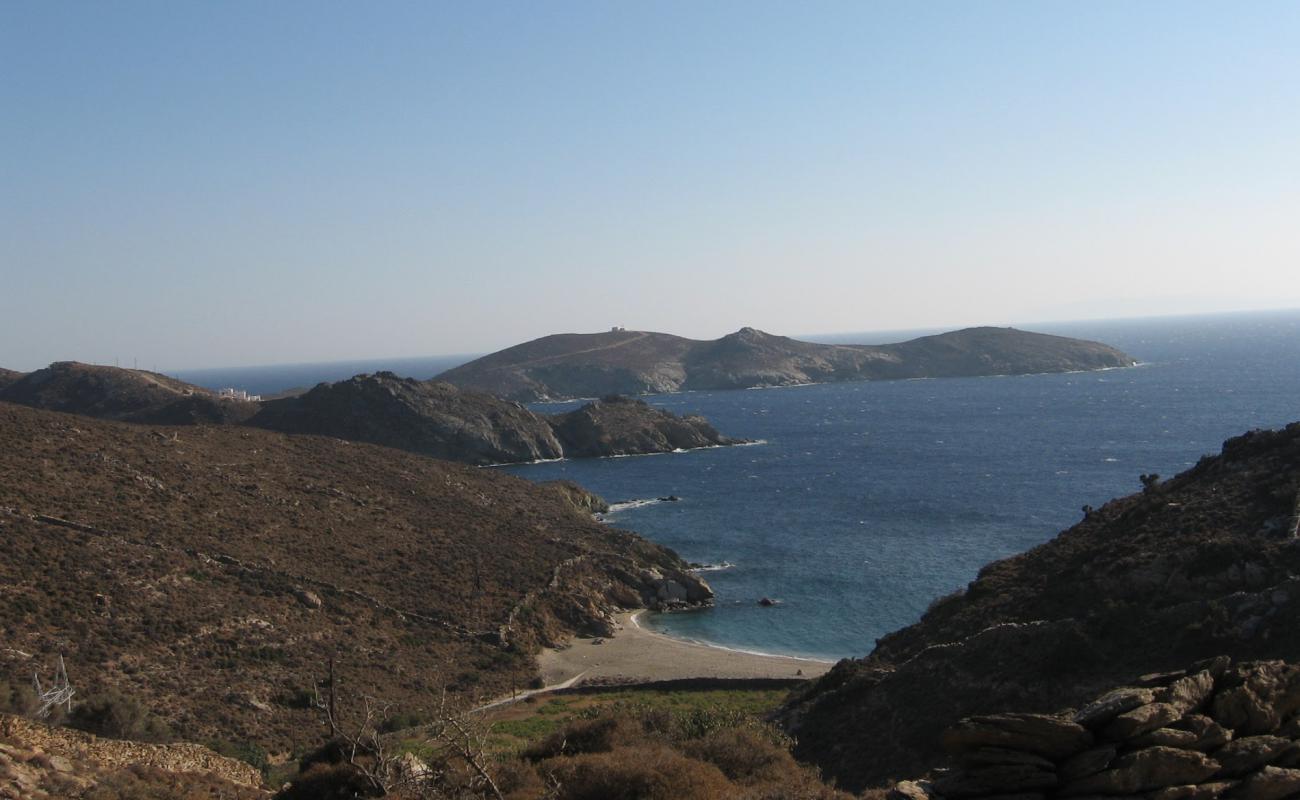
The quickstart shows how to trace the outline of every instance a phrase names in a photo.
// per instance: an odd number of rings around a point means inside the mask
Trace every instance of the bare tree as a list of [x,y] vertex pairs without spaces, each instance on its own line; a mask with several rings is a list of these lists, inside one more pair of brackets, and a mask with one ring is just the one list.
[[51,687],[47,689],[43,688],[38,672],[33,672],[33,687],[39,704],[35,713],[35,717],[45,719],[53,709],[64,704],[67,712],[71,713],[72,699],[76,692],[71,686],[67,673],[63,655],[59,654],[58,665]]
[[[488,769],[487,743],[490,730],[474,712],[458,710],[449,700],[445,689],[440,693],[431,721],[421,727],[421,745],[435,756],[432,765],[406,753],[393,751],[386,739],[381,726],[389,716],[391,705],[381,704],[373,697],[364,694],[357,697],[358,708],[350,714],[341,707],[334,661],[330,658],[326,694],[322,695],[320,683],[315,686],[315,705],[326,721],[331,739],[338,746],[340,756],[377,796],[396,792],[417,798],[482,797],[505,799]],[[468,781],[450,781],[452,764],[462,764],[468,773]]]

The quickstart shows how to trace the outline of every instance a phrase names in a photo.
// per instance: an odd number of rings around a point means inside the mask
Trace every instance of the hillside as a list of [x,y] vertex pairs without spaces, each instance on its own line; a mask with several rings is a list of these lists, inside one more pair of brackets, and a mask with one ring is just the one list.
[[419,381],[384,372],[319,385],[308,391],[257,403],[221,398],[206,389],[150,372],[61,361],[31,374],[0,373],[0,401],[104,419],[163,425],[244,424],[285,433],[314,434],[396,448],[428,456],[483,466],[572,457],[659,453],[740,442],[720,434],[700,417],[681,418],[641,402],[609,398],[572,412],[548,416],[532,412],[516,402],[436,381]]
[[859,788],[905,774],[919,774],[941,762],[938,734],[959,717],[1008,709],[1045,712],[1083,703],[1102,689],[1140,674],[1168,670],[1225,652],[1237,658],[1300,658],[1300,578],[1300,543],[1296,529],[1300,505],[1300,422],[1273,432],[1254,432],[1225,442],[1222,453],[1163,483],[1146,476],[1144,491],[1085,511],[1084,520],[1054,539],[1019,556],[988,564],[965,590],[935,602],[919,623],[882,638],[867,658],[841,662],[786,710],[785,721],[799,739],[798,755],[817,764],[847,787]]
[[0,391],[2,391],[11,384],[21,379],[25,375],[23,373],[8,369],[0,368]]
[[464,390],[447,383],[401,378],[391,373],[379,373],[319,386],[300,396],[264,402],[261,411],[248,421],[250,425],[291,433],[312,433],[389,446],[425,455],[479,465],[527,462],[545,459],[653,453],[738,443],[720,434],[700,417],[680,418],[639,401],[616,397],[594,402],[572,412],[550,416],[535,413],[517,403],[474,390]]
[[250,425],[291,433],[312,433],[389,446],[430,456],[476,464],[523,462],[563,457],[563,448],[546,421],[523,407],[482,392],[461,390],[449,384],[401,378],[391,373],[380,373],[318,386],[299,396],[264,402],[259,413],[250,419]]
[[374,446],[232,426],[150,427],[103,422],[0,402],[0,684],[28,685],[34,669],[48,675],[61,652],[81,701],[118,694],[139,703],[186,740],[252,746],[274,753],[299,752],[319,739],[318,719],[307,707],[311,688],[334,656],[353,685],[407,710],[427,707],[441,686],[466,695],[492,696],[534,680],[534,647],[578,631],[607,632],[615,608],[665,605],[664,597],[706,603],[712,595],[672,552],[592,520],[590,497],[571,485],[548,486]]
[[809,343],[746,328],[713,341],[700,341],[659,333],[616,330],[598,334],[565,334],[549,336],[499,351],[443,373],[436,379],[522,401],[624,394],[726,389],[841,381],[1058,372],[1132,366],[1133,358],[1105,344],[1003,328],[972,328],[890,345],[833,345]]
[[0,376],[0,400],[32,407],[100,418],[143,423],[168,424],[224,423],[241,421],[256,412],[256,404],[219,398],[209,390],[153,372],[70,362],[56,362],[46,368],[25,374],[6,385],[4,376]]

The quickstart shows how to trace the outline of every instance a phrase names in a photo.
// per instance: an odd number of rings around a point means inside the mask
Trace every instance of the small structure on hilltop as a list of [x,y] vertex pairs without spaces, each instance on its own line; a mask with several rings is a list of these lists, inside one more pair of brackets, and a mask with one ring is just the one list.
[[250,395],[247,391],[228,387],[219,389],[217,394],[220,399],[238,400],[242,401],[257,402],[262,400],[261,395]]

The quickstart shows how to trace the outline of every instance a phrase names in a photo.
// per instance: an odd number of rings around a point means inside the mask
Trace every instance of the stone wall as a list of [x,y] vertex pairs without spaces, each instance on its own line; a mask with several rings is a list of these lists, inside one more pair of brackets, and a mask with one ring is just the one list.
[[1233,664],[1223,655],[1178,672],[1146,675],[1129,685],[1109,691],[1082,708],[1052,715],[1007,713],[964,718],[942,734],[942,745],[953,757],[954,767],[936,772],[929,780],[903,781],[890,790],[890,800],[970,800],[988,798],[1026,800],[1120,798],[1158,800],[1281,800],[1300,793],[1300,666],[1280,661]]
[[91,761],[102,767],[111,768],[144,765],[172,772],[201,773],[212,775],[243,786],[262,787],[262,776],[258,770],[244,762],[221,756],[204,746],[188,743],[157,745],[101,738],[76,730],[50,726],[12,715],[0,714],[0,738],[21,743],[23,747],[55,756],[82,761]]

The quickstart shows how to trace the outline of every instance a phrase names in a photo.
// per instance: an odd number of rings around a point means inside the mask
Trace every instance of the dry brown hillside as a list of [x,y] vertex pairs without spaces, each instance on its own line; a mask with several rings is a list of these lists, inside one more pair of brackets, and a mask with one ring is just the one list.
[[788,709],[787,719],[799,738],[798,754],[818,764],[848,787],[858,788],[909,773],[916,775],[940,761],[938,733],[961,716],[1004,710],[1045,711],[1082,703],[1101,690],[1138,674],[1175,669],[1196,660],[1227,653],[1235,659],[1300,658],[1300,422],[1279,431],[1257,431],[1227,441],[1220,455],[1203,458],[1195,467],[1167,481],[1143,475],[1144,491],[1086,511],[1083,520],[1051,541],[1018,556],[986,565],[965,590],[935,602],[919,623],[884,637],[869,657],[841,662]]
[[321,733],[306,705],[312,680],[336,654],[355,684],[411,710],[445,684],[462,693],[492,696],[533,680],[533,646],[582,628],[601,630],[609,608],[652,602],[661,580],[692,581],[675,555],[633,535],[597,524],[574,500],[576,489],[539,486],[496,472],[460,466],[374,446],[228,426],[161,428],[106,422],[0,403],[0,673],[0,680],[27,684],[34,669],[49,670],[62,652],[81,699],[113,690],[141,702],[187,741],[251,741],[269,750],[285,752],[315,743]]

